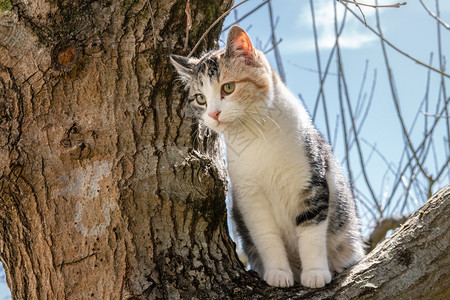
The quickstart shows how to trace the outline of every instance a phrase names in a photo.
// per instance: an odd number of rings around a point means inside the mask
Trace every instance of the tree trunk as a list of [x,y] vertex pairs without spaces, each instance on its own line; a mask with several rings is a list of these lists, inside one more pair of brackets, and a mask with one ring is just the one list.
[[[168,60],[168,53],[182,53],[186,35],[186,1],[154,0],[150,12],[147,1],[59,1],[3,1],[0,10],[0,257],[4,265],[7,281],[14,299],[191,299],[238,298],[373,299],[448,299],[449,293],[449,187],[427,203],[421,212],[416,213],[395,235],[368,255],[364,260],[323,289],[311,290],[298,286],[288,289],[270,288],[252,272],[246,272],[238,259],[227,230],[225,201],[226,175],[218,136],[199,127],[185,103],[182,89]],[[193,27],[189,30],[188,49],[192,48],[209,25],[231,5],[232,0],[208,1],[191,0],[190,4]],[[211,49],[221,29],[218,24],[203,44],[204,49]]]
[[[230,276],[238,276],[222,270],[239,270],[240,266],[234,254],[234,246],[227,233],[225,199],[226,175],[217,136],[200,135],[196,140],[192,138],[198,128],[184,112],[185,102],[180,84],[174,84],[176,75],[168,59],[169,53],[180,53],[185,41],[186,23],[186,1],[151,1],[154,23],[153,28],[147,0],[135,1],[12,1],[0,18],[0,252],[13,299],[124,299],[132,297],[152,298],[176,298],[182,295],[223,292],[221,282],[231,281]],[[209,25],[232,5],[231,0],[207,2],[194,0],[190,2],[192,22],[188,45],[191,49]],[[220,32],[220,25],[213,29],[203,48],[212,48]]]

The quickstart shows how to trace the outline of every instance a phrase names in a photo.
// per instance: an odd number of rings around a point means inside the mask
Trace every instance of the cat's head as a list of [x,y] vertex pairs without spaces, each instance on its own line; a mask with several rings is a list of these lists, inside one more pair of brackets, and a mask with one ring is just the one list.
[[273,86],[272,73],[270,65],[262,52],[254,48],[248,34],[238,26],[233,26],[229,31],[225,48],[209,52],[198,59],[174,55],[170,56],[172,62],[189,92],[189,99],[192,105],[197,105],[203,109],[201,117],[207,126],[218,132],[223,132],[231,125],[236,126],[258,117],[258,111],[265,107],[267,102],[271,101]]

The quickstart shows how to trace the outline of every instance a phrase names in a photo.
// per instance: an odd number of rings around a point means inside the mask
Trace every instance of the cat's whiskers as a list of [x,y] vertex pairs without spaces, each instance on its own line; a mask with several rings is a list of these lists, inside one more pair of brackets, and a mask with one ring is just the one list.
[[238,116],[237,116],[235,117],[234,117],[230,124],[234,125],[234,129],[237,129],[238,123],[237,125],[237,121],[240,121]]
[[259,133],[260,137],[261,136],[266,142],[267,140],[262,130],[261,130],[264,126],[264,124],[260,122],[265,120],[261,119],[263,118],[258,118],[262,120],[261,121],[253,117],[247,113],[248,114],[242,114],[242,110],[235,109],[228,112],[228,115],[233,118],[232,124],[233,122],[237,127],[236,121],[239,121],[240,124],[249,130],[256,129]]
[[[248,115],[243,115],[245,116],[241,116],[246,122],[247,120],[246,124],[250,125],[259,132],[261,136],[264,140],[264,141],[268,141],[267,140],[264,134],[259,127],[262,125],[255,119]],[[254,122],[258,123],[256,124],[252,123]],[[250,129],[251,129],[250,126],[247,128]]]
[[248,114],[251,114],[260,117],[263,121],[268,120],[272,122],[280,131],[281,134],[283,132],[281,128],[277,122],[267,114],[267,115],[249,111]]
[[[246,109],[244,115],[251,115],[262,120],[263,121],[269,120],[272,123],[280,130],[280,133],[282,133],[282,130],[278,123],[271,117],[269,112],[263,113],[261,112],[266,110],[267,109],[257,108],[254,111],[250,109]],[[232,111],[230,112],[232,113],[236,113],[241,114],[241,110],[236,109]]]

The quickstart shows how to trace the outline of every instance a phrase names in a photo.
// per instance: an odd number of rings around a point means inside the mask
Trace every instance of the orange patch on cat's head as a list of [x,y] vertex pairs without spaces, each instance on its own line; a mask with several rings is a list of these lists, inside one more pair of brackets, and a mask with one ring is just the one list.
[[233,58],[238,58],[245,59],[247,64],[251,64],[254,59],[256,55],[255,49],[254,49],[250,38],[247,33],[243,29],[236,25],[235,25],[230,28],[228,33],[226,49],[226,56]]
[[245,31],[240,31],[235,38],[232,43],[234,48],[243,50],[246,53],[252,53],[253,55],[257,55],[256,54],[250,39],[248,35]]

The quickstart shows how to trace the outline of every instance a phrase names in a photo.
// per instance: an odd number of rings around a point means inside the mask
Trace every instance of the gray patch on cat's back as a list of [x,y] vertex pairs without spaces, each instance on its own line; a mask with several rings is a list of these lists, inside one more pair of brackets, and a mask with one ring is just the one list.
[[348,208],[342,203],[346,200],[343,195],[339,195],[338,197],[339,197],[341,201],[336,201],[336,203],[334,203],[334,211],[335,213],[333,214],[331,222],[334,226],[330,226],[330,230],[332,233],[336,233],[342,229],[346,224],[346,222],[350,217],[348,210]]
[[297,226],[304,225],[319,224],[327,219],[329,210],[329,190],[326,178],[326,174],[329,168],[329,159],[331,154],[331,150],[321,134],[315,129],[310,129],[307,131],[303,132],[303,136],[304,144],[311,169],[311,176],[309,186],[304,192],[307,194],[306,199],[304,199],[305,209],[296,217],[295,221]]

